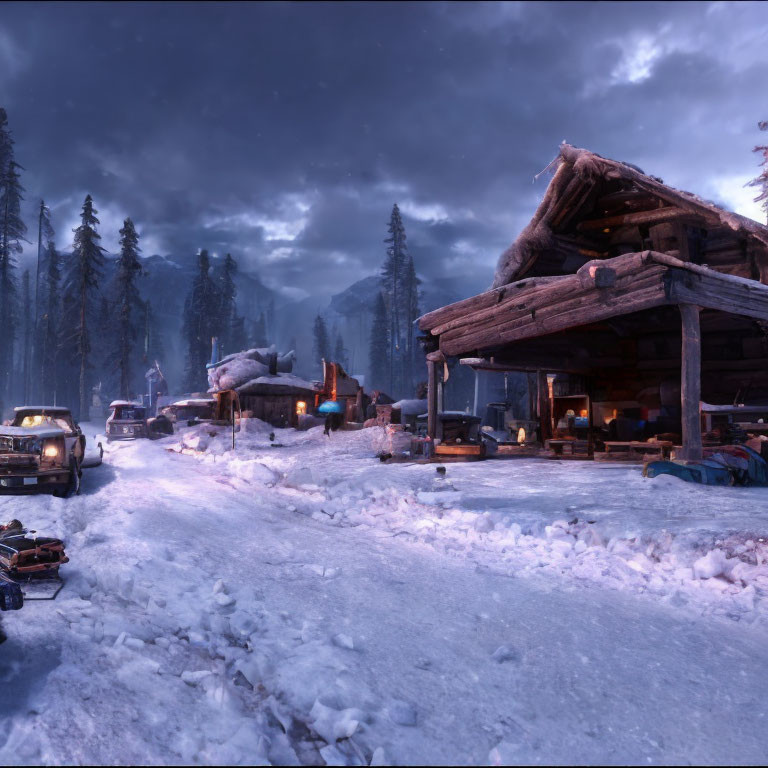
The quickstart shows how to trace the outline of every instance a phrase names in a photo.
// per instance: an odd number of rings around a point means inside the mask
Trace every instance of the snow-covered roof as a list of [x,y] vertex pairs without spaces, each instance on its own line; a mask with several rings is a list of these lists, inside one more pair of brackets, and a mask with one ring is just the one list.
[[115,400],[110,403],[109,407],[112,408],[121,406],[140,407],[144,407],[143,403],[135,401],[121,400]]
[[313,384],[293,374],[287,373],[275,376],[261,376],[250,380],[236,388],[237,393],[245,395],[266,394],[282,394],[313,395],[317,390]]
[[34,437],[47,438],[64,436],[65,432],[58,427],[47,424],[44,426],[40,425],[35,427],[0,426],[0,436],[25,437]]
[[14,407],[14,412],[17,413],[27,411],[44,411],[47,413],[70,413],[70,408],[60,406],[38,405],[25,405],[23,406]]
[[563,143],[550,166],[557,169],[533,217],[509,248],[499,257],[492,289],[513,283],[524,276],[556,275],[576,271],[567,266],[570,240],[573,236],[563,222],[583,221],[586,193],[597,185],[606,182],[619,182],[637,191],[656,198],[668,209],[700,217],[709,229],[719,228],[737,238],[744,238],[760,250],[768,249],[768,227],[761,223],[727,210],[692,193],[673,188],[630,164],[605,158],[590,151]]
[[191,398],[173,402],[171,405],[176,406],[195,406],[200,405],[200,406],[213,404],[216,401],[212,398]]

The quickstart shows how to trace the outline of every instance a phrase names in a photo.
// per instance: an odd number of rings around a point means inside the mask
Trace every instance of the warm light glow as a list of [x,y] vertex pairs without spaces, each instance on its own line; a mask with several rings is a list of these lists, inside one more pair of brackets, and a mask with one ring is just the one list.
[[580,412],[580,417],[582,417],[586,418],[588,415],[588,413],[587,409],[582,409]]
[[307,406],[306,402],[302,401],[297,401],[296,406],[296,415],[303,415],[307,413]]
[[55,458],[58,454],[58,447],[54,444],[50,444],[44,447],[44,456],[48,458]]
[[518,431],[517,439],[518,443],[523,443],[525,442],[526,434],[525,430],[522,426]]

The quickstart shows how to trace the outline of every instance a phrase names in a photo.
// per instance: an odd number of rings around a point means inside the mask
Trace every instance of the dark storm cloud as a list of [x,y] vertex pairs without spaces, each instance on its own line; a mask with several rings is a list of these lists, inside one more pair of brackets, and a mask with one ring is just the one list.
[[114,248],[121,219],[130,214],[143,232],[145,252],[190,253],[201,247],[234,253],[246,267],[291,297],[332,291],[379,268],[391,203],[401,204],[413,254],[422,275],[467,275],[468,291],[488,285],[497,256],[532,213],[547,180],[531,185],[532,176],[548,163],[562,139],[637,164],[669,181],[749,212],[749,193],[741,186],[754,172],[755,123],[768,115],[768,8],[762,4],[631,3],[391,4],[75,4],[4,4],[0,16],[0,103],[8,109],[30,203],[43,194],[50,201],[64,242],[86,192],[92,193],[101,212],[105,245]]

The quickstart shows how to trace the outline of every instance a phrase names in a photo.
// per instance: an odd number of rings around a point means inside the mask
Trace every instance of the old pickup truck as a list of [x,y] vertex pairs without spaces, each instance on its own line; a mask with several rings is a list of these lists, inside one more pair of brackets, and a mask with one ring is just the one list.
[[85,451],[85,437],[67,408],[51,406],[23,406],[15,409],[12,423],[0,426],[0,493],[50,492],[58,496],[67,496],[78,493],[80,488],[81,467]]

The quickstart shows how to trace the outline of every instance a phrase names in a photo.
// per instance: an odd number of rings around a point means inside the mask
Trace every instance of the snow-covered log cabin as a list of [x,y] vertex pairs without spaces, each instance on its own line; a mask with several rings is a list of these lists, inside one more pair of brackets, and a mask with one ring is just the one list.
[[[555,163],[556,171],[532,220],[500,259],[492,288],[486,292],[430,312],[418,320],[426,339],[429,392],[429,433],[437,436],[437,390],[442,362],[455,356],[476,369],[533,371],[539,373],[540,393],[546,392],[546,373],[576,374],[588,383],[590,449],[593,423],[607,414],[610,404],[652,404],[648,418],[658,419],[658,432],[679,432],[682,436],[681,458],[699,458],[702,450],[700,404],[768,403],[768,227],[668,185],[635,167],[563,143]],[[542,437],[550,436],[552,424],[546,403],[540,407]]]

